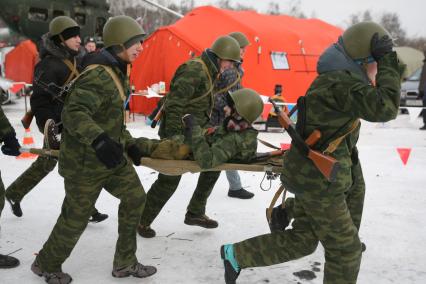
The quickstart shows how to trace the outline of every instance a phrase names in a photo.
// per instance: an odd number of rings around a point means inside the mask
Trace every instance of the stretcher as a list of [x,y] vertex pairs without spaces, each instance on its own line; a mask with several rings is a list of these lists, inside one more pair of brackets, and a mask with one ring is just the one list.
[[264,172],[281,173],[283,168],[282,163],[280,164],[275,161],[273,162],[268,161],[262,162],[258,162],[246,164],[234,163],[225,163],[213,168],[207,169],[202,169],[195,161],[189,160],[169,160],[146,158],[145,157],[141,159],[141,165],[148,167],[166,175],[181,175],[187,173],[195,173],[209,171],[214,171],[235,170],[255,172]]
[[[202,169],[195,161],[189,160],[176,160],[156,159],[145,157],[141,158],[141,165],[152,169],[166,175],[181,175],[187,173],[194,173],[210,171],[238,170],[242,171],[275,173],[278,174],[282,172],[283,168],[282,163],[282,159],[278,158],[271,158],[264,161],[260,161],[246,164],[236,163],[225,163],[210,169]],[[58,157],[60,152],[57,150],[40,149],[32,148],[21,148],[20,152],[28,152],[39,155]]]

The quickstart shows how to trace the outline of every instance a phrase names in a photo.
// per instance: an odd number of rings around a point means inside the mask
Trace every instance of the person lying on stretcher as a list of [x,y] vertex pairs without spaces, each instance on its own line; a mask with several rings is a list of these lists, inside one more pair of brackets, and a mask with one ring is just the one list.
[[173,159],[177,160],[188,159],[192,159],[196,161],[202,169],[212,168],[224,163],[231,162],[248,163],[256,156],[258,131],[253,128],[252,124],[262,112],[263,108],[263,103],[258,93],[251,89],[245,88],[226,95],[227,104],[225,107],[226,118],[221,126],[207,129],[202,129],[196,122],[193,115],[187,113],[182,119],[185,128],[184,135],[179,135],[175,136],[171,139],[150,139],[141,137],[136,139],[136,147],[132,151],[128,151],[129,156],[135,165],[140,165],[140,161],[142,157],[149,157],[159,159]]

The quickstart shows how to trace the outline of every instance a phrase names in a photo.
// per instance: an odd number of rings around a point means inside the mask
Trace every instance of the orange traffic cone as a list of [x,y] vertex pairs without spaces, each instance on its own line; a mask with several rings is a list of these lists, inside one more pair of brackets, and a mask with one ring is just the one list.
[[[25,130],[25,134],[23,140],[23,147],[29,148],[33,148],[34,146],[34,140],[31,134],[30,128],[26,128]],[[36,157],[37,157],[37,155],[31,153],[26,152],[22,153],[18,156],[15,158],[20,159],[32,159]]]

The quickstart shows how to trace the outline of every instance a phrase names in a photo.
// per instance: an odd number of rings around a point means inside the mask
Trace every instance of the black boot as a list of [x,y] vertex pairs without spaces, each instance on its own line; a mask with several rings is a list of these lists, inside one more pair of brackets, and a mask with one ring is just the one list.
[[149,277],[157,272],[157,270],[154,266],[142,265],[142,264],[138,262],[134,264],[126,267],[120,268],[114,268],[112,272],[112,276],[120,278],[132,276],[134,277],[141,278]]
[[185,216],[184,223],[188,225],[194,225],[206,228],[214,228],[218,227],[218,222],[212,219],[211,219],[206,215],[197,215],[187,211],[186,215]]
[[224,267],[225,271],[224,275],[225,281],[226,284],[235,284],[241,270],[238,267],[236,271],[231,263],[231,260],[229,260],[225,251],[225,247],[223,244],[220,249],[221,257],[224,263]]
[[90,216],[89,222],[96,223],[102,222],[103,221],[108,218],[108,215],[107,214],[103,214],[99,212],[94,213],[91,217]]
[[61,135],[59,133],[59,128],[58,126],[53,119],[48,119],[45,124],[44,131],[44,141],[47,148],[47,149],[54,150],[59,150],[60,146]]
[[137,229],[138,233],[141,237],[148,238],[152,238],[156,236],[156,232],[149,226],[139,225]]
[[6,198],[6,199],[11,206],[12,212],[15,216],[20,217],[22,217],[23,213],[20,206],[20,202],[15,202],[8,198]]
[[68,284],[72,282],[72,277],[67,273],[61,272],[63,271],[53,272],[47,272],[42,269],[36,259],[31,266],[31,269],[33,273],[41,277],[44,277],[46,282],[49,284]]
[[244,199],[251,199],[254,195],[254,194],[248,191],[243,188],[242,188],[238,190],[229,190],[228,192],[228,196],[230,197]]
[[20,264],[19,260],[13,257],[5,255],[0,254],[0,268],[12,268],[16,267]]

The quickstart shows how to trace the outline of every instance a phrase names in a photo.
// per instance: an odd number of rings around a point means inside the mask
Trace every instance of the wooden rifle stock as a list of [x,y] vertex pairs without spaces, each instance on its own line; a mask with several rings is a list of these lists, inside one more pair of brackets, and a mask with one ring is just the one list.
[[21,120],[21,122],[24,128],[27,129],[29,128],[34,116],[34,115],[31,109],[26,112]]
[[[285,112],[281,111],[275,103],[270,98],[268,102],[272,103],[274,110],[278,117],[278,120],[280,124],[287,132],[292,139],[294,145],[303,155],[311,160],[317,168],[324,176],[327,180],[331,181],[335,181],[337,172],[339,168],[339,164],[337,160],[330,156],[321,153],[310,148],[312,141],[318,140],[311,134],[305,142],[296,130],[294,124]],[[320,135],[320,133],[315,135]],[[311,135],[312,139],[310,139]]]

